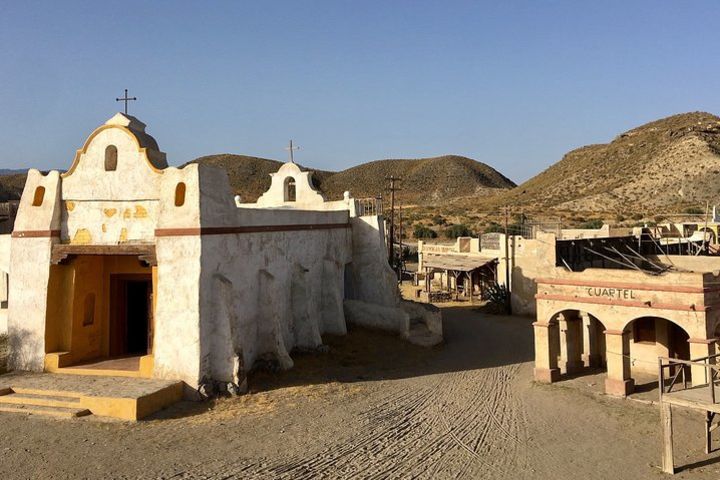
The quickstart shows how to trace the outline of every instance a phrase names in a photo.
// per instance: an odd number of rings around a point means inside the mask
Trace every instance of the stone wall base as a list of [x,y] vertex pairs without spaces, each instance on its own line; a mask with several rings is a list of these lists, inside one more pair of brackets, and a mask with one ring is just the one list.
[[556,368],[552,369],[534,368],[534,377],[535,381],[542,383],[552,383],[558,381],[560,377],[560,370]]
[[564,374],[570,374],[577,373],[583,370],[584,366],[582,362],[574,361],[559,361],[560,372]]
[[628,395],[632,393],[634,389],[634,379],[618,380],[606,378],[605,383],[605,393],[609,395],[619,396],[623,397]]

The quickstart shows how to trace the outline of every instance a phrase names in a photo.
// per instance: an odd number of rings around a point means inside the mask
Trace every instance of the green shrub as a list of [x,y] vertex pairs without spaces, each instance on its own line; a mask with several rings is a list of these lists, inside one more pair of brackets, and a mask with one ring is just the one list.
[[434,215],[431,220],[434,225],[447,225],[447,221],[443,216],[439,215]]
[[438,236],[435,231],[423,225],[416,225],[413,232],[413,236],[417,239],[428,238],[435,238]]
[[604,223],[602,219],[592,219],[582,223],[579,227],[579,228],[584,229],[598,229],[602,227]]
[[464,224],[456,224],[451,226],[444,231],[444,235],[449,238],[454,238],[472,236],[472,233],[468,227]]
[[699,207],[687,207],[684,211],[684,213],[689,214],[703,214],[705,213],[703,209]]
[[488,233],[503,233],[504,231],[504,227],[498,223],[496,222],[490,222],[487,227],[483,230],[483,233],[487,234]]

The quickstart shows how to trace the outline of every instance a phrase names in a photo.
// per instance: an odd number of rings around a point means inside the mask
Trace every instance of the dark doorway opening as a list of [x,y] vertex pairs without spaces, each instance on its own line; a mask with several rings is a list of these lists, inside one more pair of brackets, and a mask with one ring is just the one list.
[[150,275],[113,275],[111,279],[111,295],[110,356],[146,355],[150,352],[152,345],[152,283]]

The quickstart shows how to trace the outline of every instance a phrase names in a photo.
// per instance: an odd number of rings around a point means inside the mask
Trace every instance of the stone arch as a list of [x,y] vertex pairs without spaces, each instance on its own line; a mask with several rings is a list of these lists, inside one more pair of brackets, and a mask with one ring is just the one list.
[[[600,316],[594,310],[590,309],[584,309],[582,310],[578,308],[564,308],[553,311],[555,312],[547,318],[547,324],[556,324],[558,319],[559,315],[565,312],[574,312],[579,313],[579,312],[588,314],[595,318],[595,319],[600,320]],[[602,322],[603,324],[606,322]]]
[[715,338],[716,342],[720,343],[720,320],[718,321],[717,321],[713,329],[713,338]]
[[672,324],[683,331],[690,339],[692,337],[692,333],[689,331],[677,321],[675,319],[669,318],[666,316],[654,315],[648,314],[650,315],[644,315],[633,317],[626,321],[622,330],[630,332],[633,327],[633,323],[637,320],[647,318],[654,318],[664,320]]

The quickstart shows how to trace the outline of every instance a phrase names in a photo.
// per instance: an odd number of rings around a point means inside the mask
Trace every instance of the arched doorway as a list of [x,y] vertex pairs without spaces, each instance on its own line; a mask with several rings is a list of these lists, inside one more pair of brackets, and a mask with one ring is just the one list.
[[665,357],[686,360],[690,360],[690,352],[689,335],[683,328],[671,321],[661,317],[647,316],[634,319],[625,328],[629,332],[630,342],[629,348],[632,376],[643,375],[651,376],[653,380],[656,378],[658,369],[658,357]]

